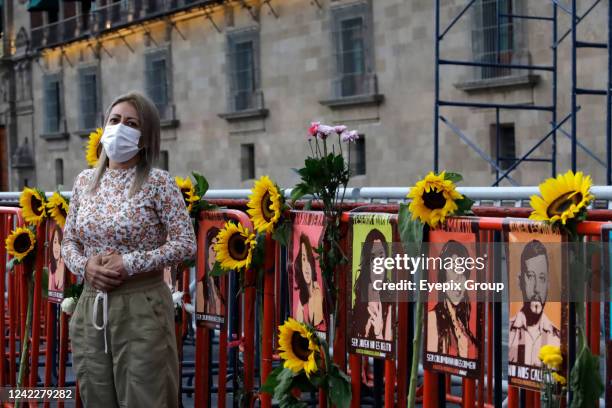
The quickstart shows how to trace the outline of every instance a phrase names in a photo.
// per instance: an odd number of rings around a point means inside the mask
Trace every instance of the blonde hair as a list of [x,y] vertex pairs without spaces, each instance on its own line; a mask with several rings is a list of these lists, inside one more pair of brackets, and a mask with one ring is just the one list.
[[[131,104],[137,112],[139,117],[141,136],[139,142],[140,152],[139,150],[140,159],[137,164],[136,175],[128,193],[128,197],[132,197],[141,187],[148,176],[153,164],[158,160],[160,149],[160,120],[158,110],[151,100],[139,92],[131,91],[115,99],[106,110],[103,127],[105,127],[113,107],[122,102],[127,102]],[[94,170],[94,177],[90,180],[87,191],[92,192],[96,190],[109,162],[106,153],[102,147],[98,163]]]

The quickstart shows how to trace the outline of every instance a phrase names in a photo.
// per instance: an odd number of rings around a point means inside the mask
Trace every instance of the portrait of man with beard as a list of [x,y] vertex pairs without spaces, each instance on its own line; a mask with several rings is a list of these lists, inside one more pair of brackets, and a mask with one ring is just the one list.
[[523,299],[523,307],[510,319],[509,338],[509,362],[515,364],[533,366],[537,367],[541,365],[538,355],[540,348],[545,345],[560,346],[560,331],[544,312],[548,292],[549,278],[549,261],[546,248],[539,240],[531,240],[523,249],[520,262],[521,268],[518,279]]

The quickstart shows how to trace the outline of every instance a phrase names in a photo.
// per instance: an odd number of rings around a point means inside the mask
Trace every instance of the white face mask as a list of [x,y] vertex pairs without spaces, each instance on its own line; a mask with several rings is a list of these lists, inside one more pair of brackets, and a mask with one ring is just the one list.
[[112,160],[119,163],[127,161],[134,157],[140,149],[138,144],[141,134],[140,130],[128,126],[121,123],[114,125],[107,125],[102,136],[101,141],[108,157]]

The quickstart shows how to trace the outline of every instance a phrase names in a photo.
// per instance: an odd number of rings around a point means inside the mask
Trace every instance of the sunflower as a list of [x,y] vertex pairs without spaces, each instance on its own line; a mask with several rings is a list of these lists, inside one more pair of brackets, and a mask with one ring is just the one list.
[[90,133],[86,151],[86,158],[87,162],[90,167],[96,167],[101,151],[101,146],[100,141],[102,137],[103,133],[103,128],[97,128],[96,131]]
[[183,178],[176,176],[175,181],[181,192],[183,196],[187,210],[190,214],[194,203],[200,200],[200,198],[195,192],[195,188],[192,183],[190,178],[188,177]]
[[428,224],[433,228],[439,223],[443,223],[448,215],[452,215],[458,208],[456,201],[464,198],[461,194],[457,192],[455,184],[450,180],[445,179],[445,171],[437,175],[431,171],[425,178],[417,182],[415,186],[411,189],[407,197],[412,199],[409,208],[413,220],[418,218],[423,222]]
[[249,267],[251,262],[253,249],[256,244],[255,235],[240,224],[235,224],[231,222],[226,222],[224,228],[220,230],[217,236],[217,242],[214,247],[216,258],[222,268],[228,270],[245,269]]
[[5,243],[8,253],[14,256],[18,262],[21,262],[23,258],[27,256],[34,248],[36,241],[34,233],[28,227],[20,227],[16,229],[6,238]]
[[563,386],[567,384],[567,381],[565,377],[561,375],[556,372],[554,372],[553,371],[552,376],[555,382]]
[[46,210],[46,202],[44,193],[34,188],[25,187],[20,196],[19,202],[22,209],[22,213],[25,220],[30,224],[38,225],[47,215]]
[[69,203],[59,192],[55,192],[49,200],[47,204],[47,208],[50,214],[50,215],[61,228],[64,227],[69,208]]
[[279,343],[280,357],[284,360],[284,367],[289,369],[298,374],[303,368],[308,378],[312,373],[317,371],[316,355],[319,350],[313,338],[314,334],[303,324],[289,317],[285,324],[279,327]]
[[545,345],[540,348],[538,356],[541,361],[548,367],[552,370],[558,370],[561,366],[563,361],[563,357],[561,353],[560,347],[555,346],[551,345]]
[[272,232],[275,224],[279,219],[281,215],[282,199],[277,187],[268,176],[262,176],[255,184],[249,197],[248,208],[248,213],[251,217],[255,228],[258,232]]
[[534,209],[529,218],[533,220],[542,221],[546,221],[550,223],[554,223],[560,220],[564,226],[568,219],[572,219],[584,209],[595,198],[590,192],[592,181],[590,176],[584,176],[582,172],[573,173],[571,170],[564,174],[560,174],[555,178],[550,178],[543,182],[539,187],[541,197],[536,195],[532,196],[530,200],[530,205]]

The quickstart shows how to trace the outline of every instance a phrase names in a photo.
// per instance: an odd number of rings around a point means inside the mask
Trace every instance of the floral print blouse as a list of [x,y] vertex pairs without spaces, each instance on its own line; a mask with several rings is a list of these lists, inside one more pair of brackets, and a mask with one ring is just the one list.
[[62,257],[72,273],[84,276],[86,262],[89,257],[113,250],[122,255],[125,268],[129,275],[160,269],[167,265],[175,264],[195,257],[196,245],[194,229],[179,188],[167,171],[153,168],[139,190],[129,199],[128,194],[136,173],[136,165],[126,169],[106,169],[101,179],[97,190],[90,194],[86,190],[90,179],[94,173],[94,169],[87,169],[81,172],[75,180],[61,248]]

